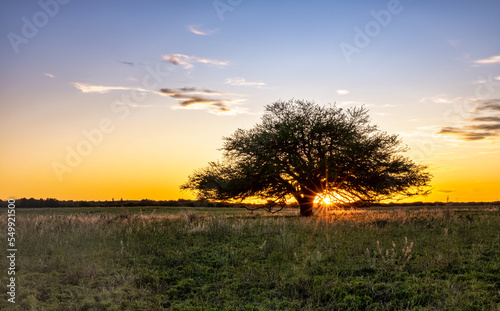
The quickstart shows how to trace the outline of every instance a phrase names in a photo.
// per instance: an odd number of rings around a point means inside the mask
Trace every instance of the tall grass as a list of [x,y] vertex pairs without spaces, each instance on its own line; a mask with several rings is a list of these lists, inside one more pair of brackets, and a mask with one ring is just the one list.
[[[18,295],[13,310],[151,310],[174,309],[297,309],[306,310],[357,309],[390,310],[413,309],[479,309],[494,310],[500,308],[500,257],[499,210],[495,207],[485,210],[448,210],[429,207],[415,210],[371,210],[335,212],[320,218],[293,217],[286,213],[282,216],[248,215],[244,213],[199,213],[193,210],[173,214],[163,213],[88,213],[56,215],[19,214],[17,223],[18,267]],[[11,308],[4,293],[0,308]],[[8,277],[5,272],[0,280],[4,285]],[[6,224],[3,218],[0,223],[4,229]],[[6,271],[5,260],[1,270]]]

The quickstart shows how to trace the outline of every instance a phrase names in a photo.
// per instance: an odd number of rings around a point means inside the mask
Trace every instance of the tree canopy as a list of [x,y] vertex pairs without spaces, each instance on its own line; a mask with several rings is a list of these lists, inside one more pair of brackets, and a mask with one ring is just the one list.
[[377,126],[371,125],[367,109],[363,107],[343,109],[334,105],[320,106],[312,102],[302,100],[276,101],[266,107],[260,123],[248,130],[238,129],[231,136],[223,138],[223,159],[209,163],[208,167],[195,171],[181,188],[195,191],[200,198],[218,201],[242,201],[248,199],[263,199],[270,202],[281,203],[293,198],[300,204],[300,215],[311,216],[316,197],[329,192],[336,200],[344,203],[365,202],[376,202],[387,199],[427,194],[431,176],[426,166],[417,164],[403,155],[408,149],[397,136],[379,130]]

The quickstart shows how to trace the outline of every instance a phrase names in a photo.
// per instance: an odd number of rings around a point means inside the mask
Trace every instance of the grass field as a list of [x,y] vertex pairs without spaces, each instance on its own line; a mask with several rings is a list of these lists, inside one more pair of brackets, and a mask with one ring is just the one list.
[[[397,209],[383,208],[333,213],[327,217],[300,218],[296,210],[287,210],[277,215],[226,208],[86,208],[16,209],[17,283],[16,305],[9,303],[4,289],[0,303],[1,310],[319,310],[443,310],[500,310],[500,210],[495,206],[456,209],[430,206],[425,208]],[[2,210],[0,239],[7,245],[6,210]],[[3,255],[0,280],[2,285],[7,284],[7,261]]]

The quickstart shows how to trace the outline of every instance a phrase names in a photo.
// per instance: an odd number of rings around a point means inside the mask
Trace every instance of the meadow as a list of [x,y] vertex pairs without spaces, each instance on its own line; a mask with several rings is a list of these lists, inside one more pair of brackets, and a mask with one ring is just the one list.
[[[1,294],[0,309],[5,310],[431,310],[440,309],[467,310],[500,310],[500,210],[498,206],[470,207],[426,206],[417,208],[374,208],[351,211],[339,211],[320,217],[297,217],[298,210],[285,210],[275,215],[260,211],[251,214],[244,209],[228,208],[176,208],[172,207],[16,209],[17,274],[17,293],[15,306],[8,302],[5,290]],[[2,285],[7,284],[7,262],[3,255],[0,279]],[[7,228],[6,213],[2,208],[1,228]],[[7,241],[7,230],[0,230],[0,241]]]

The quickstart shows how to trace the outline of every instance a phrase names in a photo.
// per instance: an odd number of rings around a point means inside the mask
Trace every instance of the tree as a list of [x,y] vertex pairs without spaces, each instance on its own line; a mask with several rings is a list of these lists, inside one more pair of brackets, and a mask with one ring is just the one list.
[[312,102],[300,100],[279,101],[265,107],[265,112],[260,123],[250,130],[237,129],[230,137],[224,137],[222,161],[210,162],[207,168],[195,171],[181,188],[195,191],[200,198],[218,201],[241,201],[251,199],[262,199],[279,204],[293,198],[299,203],[301,216],[312,216],[314,203],[318,195],[329,195],[336,201],[345,203],[376,202],[386,199],[427,194],[431,176],[426,166],[417,164],[401,154],[408,150],[397,135],[390,135],[379,130],[377,126],[371,125],[367,110],[363,107],[344,109],[333,106],[322,107]]

